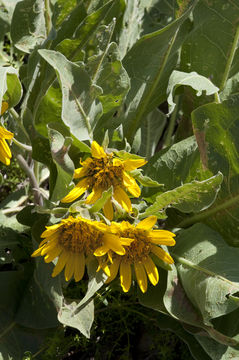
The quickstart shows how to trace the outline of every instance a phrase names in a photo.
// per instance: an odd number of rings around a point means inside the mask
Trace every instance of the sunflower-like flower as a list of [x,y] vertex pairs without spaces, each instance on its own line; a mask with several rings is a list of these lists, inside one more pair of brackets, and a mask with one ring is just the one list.
[[4,128],[0,126],[0,161],[6,165],[8,165],[10,164],[10,160],[12,156],[11,151],[6,141],[7,138],[9,140],[13,138],[14,134],[10,132]]
[[[123,241],[132,241],[125,249],[125,255],[120,255],[110,250],[108,253],[110,264],[108,268],[105,264],[103,270],[108,274],[110,274],[106,282],[108,283],[116,278],[119,270],[120,274],[120,280],[121,286],[124,292],[128,292],[131,286],[132,280],[132,270],[134,270],[139,287],[144,294],[147,290],[148,282],[147,277],[152,284],[156,285],[159,280],[158,270],[151,257],[152,253],[160,259],[169,264],[174,262],[171,256],[158,245],[164,245],[171,246],[175,245],[174,235],[172,232],[164,230],[152,230],[157,220],[156,216],[150,216],[142,221],[136,226],[133,225],[126,221],[120,223],[112,222],[110,227],[110,231],[115,234],[115,238],[119,237]],[[100,256],[105,253],[105,249],[99,248],[94,252],[95,256]]]
[[[61,200],[64,203],[68,203],[73,201],[82,195],[87,190],[92,190],[86,201],[87,204],[93,204],[101,197],[103,192],[107,190],[112,186],[113,188],[113,198],[128,212],[132,212],[132,207],[130,199],[125,190],[126,189],[133,197],[139,197],[141,192],[139,187],[134,178],[130,174],[129,172],[139,167],[143,166],[147,162],[143,159],[127,159],[123,160],[113,155],[113,153],[108,154],[104,150],[96,141],[93,141],[91,148],[92,157],[87,158],[84,162],[81,163],[82,167],[75,170],[74,174],[74,178],[80,179],[76,186],[72,189],[68,195]],[[104,214],[109,220],[113,220],[113,212],[112,199],[109,199],[105,204],[103,208]]]
[[[10,164],[10,160],[12,156],[10,149],[6,141],[7,138],[9,140],[13,138],[14,134],[10,132],[1,126],[0,127],[0,161],[6,165],[8,165]],[[8,103],[4,101],[2,103],[1,112],[1,116],[8,108]]]
[[44,240],[39,244],[39,248],[33,252],[32,257],[43,256],[46,263],[49,263],[57,257],[59,258],[52,274],[52,278],[56,276],[65,268],[64,272],[66,281],[70,280],[73,275],[76,282],[81,280],[85,271],[85,264],[88,256],[92,256],[99,247],[103,256],[110,250],[119,255],[125,254],[125,249],[123,246],[127,245],[132,241],[123,241],[108,232],[109,226],[101,222],[85,219],[81,217],[74,218],[71,216],[66,219],[61,220],[61,222],[47,227],[41,236]]

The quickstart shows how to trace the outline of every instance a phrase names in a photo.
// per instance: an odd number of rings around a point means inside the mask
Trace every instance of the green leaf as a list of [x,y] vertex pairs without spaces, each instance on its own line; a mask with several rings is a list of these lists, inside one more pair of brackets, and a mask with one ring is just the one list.
[[172,190],[165,192],[157,196],[154,204],[147,208],[144,214],[140,215],[143,217],[151,215],[155,215],[162,219],[168,217],[165,213],[165,209],[169,207],[173,207],[181,211],[186,213],[193,212],[198,212],[206,209],[213,204],[216,198],[220,188],[223,178],[222,174],[219,172],[218,174],[206,180],[202,181],[194,181],[190,183],[185,184]]
[[49,125],[48,126],[49,138],[50,142],[51,150],[52,157],[57,169],[57,177],[55,182],[55,186],[53,191],[51,194],[51,201],[56,201],[62,199],[72,188],[70,184],[72,180],[74,172],[74,164],[68,154],[68,152],[72,142],[72,139],[68,137],[64,138],[62,134]]
[[111,198],[113,193],[113,187],[111,186],[108,190],[104,191],[103,191],[102,195],[94,204],[89,210],[90,214],[91,213],[97,212],[102,209],[107,201],[107,200]]
[[58,315],[59,321],[64,324],[75,328],[79,330],[82,334],[88,338],[90,337],[90,331],[94,318],[94,303],[92,298],[96,292],[103,286],[105,281],[107,277],[102,271],[96,273],[97,265],[96,261],[90,261],[88,268],[89,281],[88,284],[88,289],[85,296],[82,300],[78,301],[72,301],[66,300]]
[[[102,111],[101,105],[97,99],[98,95],[102,93],[102,90],[91,82],[90,78],[82,65],[75,64],[69,61],[60,53],[49,50],[39,50],[40,55],[55,69],[62,89],[62,119],[66,125],[70,128],[71,132],[80,140],[87,140],[91,138],[93,130]],[[64,73],[62,70],[64,67]]]
[[157,146],[160,138],[163,132],[166,122],[166,116],[163,112],[156,108],[156,109],[149,113],[146,118],[141,127],[141,145],[139,150],[139,154],[149,159],[154,155]]
[[180,71],[174,70],[171,75],[169,79],[169,82],[167,90],[168,96],[169,111],[168,115],[172,113],[173,112],[176,105],[173,101],[173,94],[176,89],[180,86],[184,86],[186,85],[192,87],[197,92],[196,94],[197,96],[201,96],[203,91],[205,91],[207,95],[211,95],[216,93],[220,90],[215,86],[214,86],[212,82],[205,77],[195,72],[186,73]]
[[90,59],[91,63],[88,64],[91,66],[92,62],[98,60],[102,60],[100,68],[98,68],[98,74],[94,75],[95,83],[103,89],[103,94],[99,96],[101,102],[103,107],[103,113],[106,113],[114,111],[120,106],[121,106],[122,102],[130,87],[130,81],[128,75],[123,67],[119,56],[118,47],[116,43],[111,43],[107,48],[105,52],[104,57],[100,56],[94,59]]
[[17,3],[14,11],[11,26],[11,37],[14,44],[18,49],[29,54],[34,47],[44,42],[46,38],[45,15],[44,17],[45,7],[45,3],[40,0],[24,0]]
[[22,94],[22,87],[18,77],[18,71],[14,68],[10,66],[8,67],[0,67],[0,103],[1,105],[3,100],[7,101],[9,105],[9,108],[14,106],[17,105],[21,98]]
[[212,103],[202,106],[195,110],[192,114],[192,118],[195,134],[197,139],[202,161],[205,167],[214,173],[218,171],[222,172],[224,176],[222,187],[216,202],[210,210],[205,211],[201,219],[188,218],[182,225],[185,226],[196,221],[210,222],[210,226],[220,232],[226,241],[232,245],[238,246],[238,239],[237,219],[239,215],[238,199],[239,197],[239,166],[238,137],[237,135],[239,127],[238,117],[239,95],[237,94],[220,104]]
[[[166,99],[166,90],[169,77],[177,61],[177,51],[180,46],[182,41],[186,35],[185,29],[178,33],[178,30],[187,18],[197,1],[194,1],[192,6],[188,6],[188,10],[179,18],[164,28],[151,34],[146,35],[139,39],[127,54],[123,60],[123,64],[131,80],[131,88],[126,99],[127,111],[119,121],[123,122],[126,132],[126,137],[131,144],[137,130],[141,125],[146,115]],[[147,54],[147,56],[142,56],[142,54]]]
[[159,183],[156,181],[151,179],[150,177],[143,175],[140,169],[136,169],[136,170],[130,172],[131,175],[142,185],[146,187],[163,187],[164,185]]
[[[228,296],[239,291],[238,276],[238,260],[239,250],[231,247],[226,244],[218,233],[214,231],[205,225],[201,224],[195,224],[190,228],[179,233],[173,252],[176,262],[177,269],[184,289],[190,301],[203,317],[204,324],[211,326],[211,320],[220,316],[230,313],[237,308],[237,304]],[[173,303],[176,299],[172,299]]]
[[235,49],[234,39],[238,36],[237,29],[239,24],[238,17],[238,8],[235,2],[229,5],[223,0],[214,0],[210,1],[200,1],[195,8],[193,14],[193,25],[192,30],[183,45],[181,56],[181,70],[187,72],[194,71],[208,78],[212,79],[213,83],[222,90],[229,74],[230,66],[230,57]]

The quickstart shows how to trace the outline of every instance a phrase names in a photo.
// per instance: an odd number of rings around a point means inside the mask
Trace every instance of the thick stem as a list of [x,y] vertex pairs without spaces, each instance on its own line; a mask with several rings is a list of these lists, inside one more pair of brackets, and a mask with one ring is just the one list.
[[49,0],[45,0],[45,10],[44,12],[45,16],[46,32],[47,36],[48,36],[51,30],[51,26],[52,26],[51,22],[50,9],[50,4]]
[[225,69],[221,83],[220,87],[220,91],[222,91],[224,89],[227,79],[228,79],[231,67],[234,57],[237,47],[237,46],[239,39],[239,26],[238,26],[236,31],[232,46]]
[[31,186],[33,191],[35,204],[42,206],[43,204],[42,195],[41,197],[40,189],[38,185],[37,181],[34,174],[34,171],[30,168],[25,160],[21,154],[17,154],[16,157],[18,162],[20,166],[25,172],[28,176],[29,177]]
[[14,138],[12,138],[12,140],[18,147],[31,153],[32,151],[32,147],[28,145],[24,144],[20,142]]

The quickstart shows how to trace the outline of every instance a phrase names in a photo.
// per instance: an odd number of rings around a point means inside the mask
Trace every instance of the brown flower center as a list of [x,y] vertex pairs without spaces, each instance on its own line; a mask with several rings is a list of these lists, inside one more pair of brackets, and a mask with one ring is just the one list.
[[82,221],[74,222],[64,224],[61,228],[61,234],[59,237],[59,244],[63,246],[65,249],[74,253],[79,253],[83,252],[87,255],[92,254],[98,247],[102,245],[103,234],[92,225],[86,222]]
[[87,177],[89,177],[90,187],[94,187],[106,190],[111,186],[115,186],[122,183],[123,177],[123,164],[118,166],[113,165],[113,155],[107,155],[107,156],[103,158],[98,159],[94,158],[91,160],[93,160],[88,166]]
[[151,242],[148,240],[147,235],[147,231],[140,229],[130,229],[123,231],[120,235],[121,237],[125,237],[130,238],[135,240],[128,246],[125,246],[125,248],[126,252],[124,256],[122,256],[122,261],[131,263],[138,262],[143,262],[151,251]]

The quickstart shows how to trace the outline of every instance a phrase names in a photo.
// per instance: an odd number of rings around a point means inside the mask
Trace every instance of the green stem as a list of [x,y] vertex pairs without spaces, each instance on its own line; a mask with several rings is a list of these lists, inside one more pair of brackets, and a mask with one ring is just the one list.
[[51,25],[50,9],[50,5],[49,0],[45,0],[44,3],[45,1],[45,9],[44,13],[45,17],[46,31],[48,37],[49,34],[51,29],[52,23]]
[[239,197],[239,195],[238,195],[234,197],[233,197],[223,203],[213,207],[200,213],[194,215],[194,216],[187,218],[177,225],[177,227],[186,227],[195,223],[207,219],[219,211],[223,210],[234,205],[238,205]]
[[174,131],[177,115],[179,103],[179,98],[178,94],[175,98],[175,101],[176,105],[174,110],[170,118],[169,123],[168,129],[166,135],[164,143],[164,147],[167,147],[171,145],[172,137]]
[[18,124],[21,129],[28,140],[30,141],[29,135],[28,134],[25,128],[22,123],[20,118],[18,114],[14,108],[11,108],[9,111]]
[[4,330],[3,331],[0,335],[0,339],[4,337],[16,324],[17,323],[13,322]]
[[222,276],[219,275],[215,273],[192,262],[188,260],[173,253],[170,254],[177,260],[177,262],[181,263],[181,264],[199,271],[204,273],[210,276],[215,277],[221,280],[230,284],[231,285],[235,285],[234,283],[227,279]]
[[28,145],[24,144],[20,142],[14,138],[12,138],[12,141],[20,148],[29,152],[32,152],[32,147]]
[[126,135],[126,138],[130,141],[128,142],[132,143],[136,131],[139,125],[140,125],[141,119],[143,117],[148,104],[150,101],[160,81],[163,74],[169,57],[178,33],[178,29],[177,29],[169,44],[167,51],[166,51],[160,68],[159,69],[154,81],[153,85],[150,87],[148,92],[145,98],[141,103],[136,114]]
[[226,82],[228,78],[231,67],[234,57],[237,47],[237,46],[239,39],[239,26],[238,26],[236,31],[232,46],[231,51],[228,58],[223,76],[220,87],[220,91],[222,91],[224,89]]
[[214,95],[215,102],[219,104],[220,103],[221,103],[220,97],[217,91]]
[[39,189],[38,183],[35,177],[34,172],[29,166],[21,154],[16,154],[16,158],[18,162],[21,167],[25,172],[28,176],[30,180],[31,186],[33,191],[35,204],[37,204],[41,206],[43,205],[42,197],[40,191],[40,187]]

